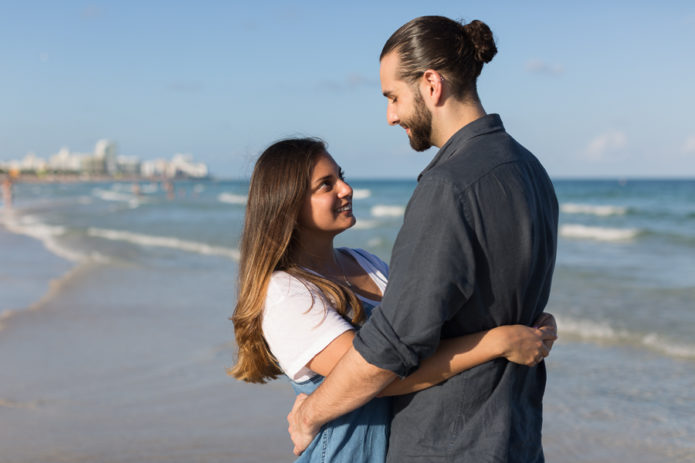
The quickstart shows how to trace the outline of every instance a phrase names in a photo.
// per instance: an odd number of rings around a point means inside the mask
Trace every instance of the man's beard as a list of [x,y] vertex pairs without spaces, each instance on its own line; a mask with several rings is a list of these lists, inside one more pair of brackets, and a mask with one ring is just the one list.
[[416,151],[420,152],[429,149],[432,145],[431,141],[432,123],[432,114],[426,106],[419,89],[415,89],[414,114],[411,119],[404,121],[404,125],[410,129],[409,141],[412,148]]

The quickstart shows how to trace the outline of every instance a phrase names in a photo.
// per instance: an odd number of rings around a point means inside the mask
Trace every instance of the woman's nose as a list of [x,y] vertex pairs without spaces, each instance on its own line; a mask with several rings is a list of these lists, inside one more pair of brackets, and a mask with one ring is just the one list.
[[346,182],[344,180],[340,180],[339,183],[340,188],[339,193],[340,197],[352,196],[353,190],[351,186]]

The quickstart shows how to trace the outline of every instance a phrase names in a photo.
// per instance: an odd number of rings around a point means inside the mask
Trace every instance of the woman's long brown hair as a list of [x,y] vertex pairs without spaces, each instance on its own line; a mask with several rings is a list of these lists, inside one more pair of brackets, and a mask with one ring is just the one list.
[[[264,383],[282,373],[277,361],[269,349],[262,332],[262,316],[269,281],[274,271],[284,271],[298,278],[308,285],[315,285],[340,314],[355,324],[362,323],[364,315],[360,302],[349,289],[299,267],[296,262],[299,244],[297,240],[298,218],[310,186],[312,170],[318,157],[326,153],[325,144],[320,140],[308,138],[280,140],[265,150],[257,161],[251,179],[246,210],[244,227],[240,245],[240,264],[238,280],[238,299],[232,318],[238,350],[237,363],[229,370],[229,374],[242,381]],[[347,315],[352,308],[352,318]]]

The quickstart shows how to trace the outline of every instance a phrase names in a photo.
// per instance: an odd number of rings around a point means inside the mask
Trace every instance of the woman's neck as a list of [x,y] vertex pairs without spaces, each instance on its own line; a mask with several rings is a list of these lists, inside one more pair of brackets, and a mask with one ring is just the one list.
[[340,268],[336,259],[335,250],[333,246],[333,237],[322,239],[308,239],[300,240],[299,252],[297,258],[297,264],[301,266],[312,270],[322,275],[333,275],[339,272]]

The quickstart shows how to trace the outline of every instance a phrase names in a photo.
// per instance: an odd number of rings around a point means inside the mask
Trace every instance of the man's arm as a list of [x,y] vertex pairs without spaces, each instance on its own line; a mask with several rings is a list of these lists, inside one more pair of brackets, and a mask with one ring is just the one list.
[[350,348],[320,386],[310,396],[300,395],[288,417],[290,435],[295,446],[294,451],[295,455],[300,455],[308,446],[319,431],[322,425],[363,405],[373,398],[385,387],[395,379],[396,375],[391,371],[382,369],[370,364],[357,352],[354,347]]

